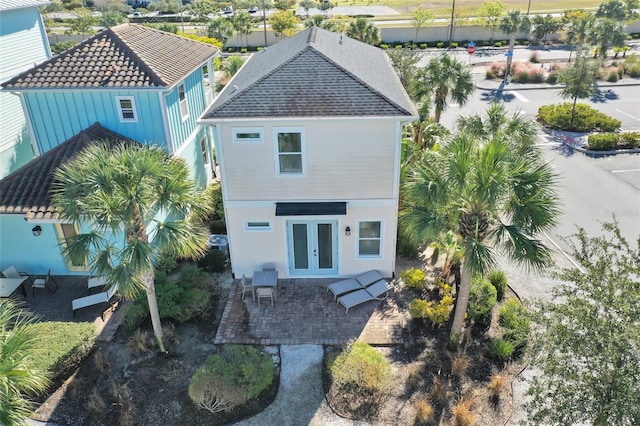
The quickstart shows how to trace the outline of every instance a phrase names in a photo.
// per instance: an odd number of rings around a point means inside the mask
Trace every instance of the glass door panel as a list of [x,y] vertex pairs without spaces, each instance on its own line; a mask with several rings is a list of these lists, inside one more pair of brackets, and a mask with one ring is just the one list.
[[317,226],[317,269],[333,269],[333,227],[331,223],[319,223]]
[[305,270],[309,269],[309,256],[307,224],[303,223],[292,224],[293,254],[293,268],[296,270]]

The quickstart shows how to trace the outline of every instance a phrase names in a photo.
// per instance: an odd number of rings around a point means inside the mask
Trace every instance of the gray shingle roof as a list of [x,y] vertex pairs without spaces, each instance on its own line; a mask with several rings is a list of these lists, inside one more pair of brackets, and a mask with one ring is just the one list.
[[94,124],[46,153],[34,159],[16,171],[0,181],[0,214],[24,214],[26,219],[51,219],[56,217],[55,209],[51,204],[50,193],[54,172],[60,165],[65,163],[90,144],[99,141],[107,141],[112,144],[119,144],[123,142],[137,143],[128,138],[103,127],[98,122]]
[[30,7],[37,7],[46,5],[50,4],[50,0],[2,0],[0,3],[0,11],[20,9]]
[[36,66],[4,83],[3,86],[11,89],[54,88],[87,88],[158,87],[169,87],[181,80],[205,62],[218,51],[216,47],[169,33],[134,24],[124,24],[103,31],[55,57]]
[[253,55],[203,115],[202,119],[269,117],[374,116],[416,116],[415,110],[384,52],[378,48],[341,35],[318,28],[313,27]]

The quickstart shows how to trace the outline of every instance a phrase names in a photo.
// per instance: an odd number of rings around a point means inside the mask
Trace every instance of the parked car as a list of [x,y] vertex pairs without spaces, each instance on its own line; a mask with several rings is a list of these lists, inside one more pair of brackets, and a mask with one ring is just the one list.
[[250,7],[248,10],[248,11],[250,14],[257,13],[259,9],[258,8],[258,7],[253,6],[255,7]]
[[222,13],[225,14],[232,14],[233,12],[233,8],[232,6],[228,6],[224,8]]

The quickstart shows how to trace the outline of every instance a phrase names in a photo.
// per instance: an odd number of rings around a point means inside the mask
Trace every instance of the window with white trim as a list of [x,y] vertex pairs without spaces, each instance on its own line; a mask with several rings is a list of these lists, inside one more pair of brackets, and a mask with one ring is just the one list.
[[185,120],[189,115],[188,107],[185,89],[184,84],[182,84],[178,86],[178,91],[179,101],[182,119]]
[[264,128],[260,127],[232,127],[232,134],[233,142],[264,142]]
[[276,164],[278,175],[300,175],[304,174],[304,128],[274,128],[274,137],[277,159]]
[[213,94],[213,87],[211,79],[211,75],[209,73],[209,69],[211,65],[211,61],[206,63],[201,69],[203,76],[203,87],[206,101],[208,106],[212,102],[214,97]]
[[130,96],[119,96],[115,98],[118,111],[120,122],[138,122],[137,114],[134,97]]
[[270,231],[272,228],[271,222],[267,220],[257,220],[253,221],[246,221],[244,225],[245,225],[245,230],[250,231]]
[[358,224],[358,257],[381,257],[381,239],[382,221],[360,221]]

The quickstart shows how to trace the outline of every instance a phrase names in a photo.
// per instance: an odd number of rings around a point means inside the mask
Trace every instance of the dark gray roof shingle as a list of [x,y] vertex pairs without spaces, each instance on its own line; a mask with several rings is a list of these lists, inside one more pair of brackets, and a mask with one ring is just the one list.
[[254,54],[203,115],[203,119],[270,117],[351,116],[416,116],[415,110],[384,52],[378,48],[320,28],[312,27],[261,52]]
[[0,181],[0,214],[22,214],[27,219],[51,219],[56,217],[55,209],[51,204],[50,192],[53,180],[54,171],[92,143],[106,141],[114,145],[124,143],[138,143],[128,138],[103,127],[98,122],[94,124],[46,153],[34,159],[16,171]]
[[13,89],[54,88],[84,88],[161,87],[170,87],[185,77],[211,57],[218,51],[216,47],[169,33],[134,24],[124,24],[103,31],[55,57],[36,66],[4,83],[4,87]]

